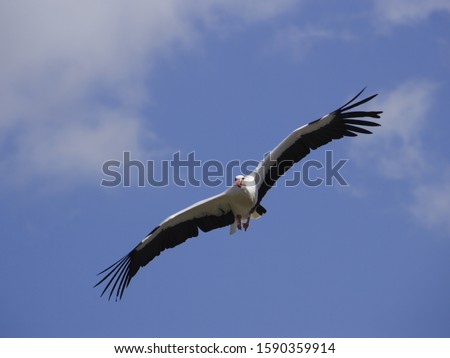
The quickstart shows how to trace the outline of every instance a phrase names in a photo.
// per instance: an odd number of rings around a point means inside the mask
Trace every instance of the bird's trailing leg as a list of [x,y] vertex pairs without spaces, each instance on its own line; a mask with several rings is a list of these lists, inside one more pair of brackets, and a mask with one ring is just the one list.
[[251,217],[250,215],[245,223],[243,223],[243,227],[246,232],[247,230],[248,229]]
[[236,215],[237,226],[238,230],[242,230],[242,220],[241,222],[242,216],[240,215]]

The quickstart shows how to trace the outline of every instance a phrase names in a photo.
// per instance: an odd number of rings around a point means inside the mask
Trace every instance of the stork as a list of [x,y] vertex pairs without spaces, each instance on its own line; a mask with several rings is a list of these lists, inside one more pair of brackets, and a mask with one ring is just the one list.
[[266,213],[266,209],[260,203],[268,191],[283,174],[296,163],[309,154],[313,150],[334,140],[346,137],[353,137],[359,134],[372,134],[365,127],[380,126],[377,122],[369,121],[361,118],[380,118],[381,111],[370,111],[352,110],[373,99],[377,94],[372,95],[364,99],[357,101],[364,89],[345,104],[336,110],[293,131],[267,155],[263,158],[254,171],[245,176],[239,174],[236,178],[233,185],[220,194],[198,202],[168,217],[152,230],[133,250],[100,273],[103,277],[94,287],[104,284],[102,295],[109,291],[109,299],[114,296],[117,300],[122,298],[125,289],[141,267],[145,266],[163,251],[181,244],[190,238],[198,236],[199,230],[206,232],[230,225],[230,234],[234,234],[238,230],[248,230],[251,218],[258,218]]

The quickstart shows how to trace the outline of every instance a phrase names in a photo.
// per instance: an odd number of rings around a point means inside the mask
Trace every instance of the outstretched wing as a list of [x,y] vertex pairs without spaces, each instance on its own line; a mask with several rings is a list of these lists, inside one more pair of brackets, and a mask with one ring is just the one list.
[[94,287],[104,284],[106,285],[103,290],[101,296],[109,290],[109,299],[115,294],[116,300],[122,298],[125,289],[139,269],[147,264],[166,249],[175,247],[190,238],[198,236],[199,230],[206,232],[232,224],[235,219],[225,192],[221,194],[199,202],[169,217],[165,220],[145,237],[131,252],[98,274],[104,276]]
[[344,105],[338,109],[314,121],[295,130],[288,136],[260,162],[256,169],[250,175],[254,175],[258,193],[258,205],[266,193],[284,173],[296,163],[306,156],[313,150],[328,143],[334,139],[339,139],[345,136],[354,137],[357,133],[368,134],[372,133],[363,127],[369,126],[379,126],[378,123],[360,119],[365,117],[376,118],[380,118],[381,111],[349,111],[373,99],[377,94],[368,97],[355,103],[356,99],[360,96],[364,89]]

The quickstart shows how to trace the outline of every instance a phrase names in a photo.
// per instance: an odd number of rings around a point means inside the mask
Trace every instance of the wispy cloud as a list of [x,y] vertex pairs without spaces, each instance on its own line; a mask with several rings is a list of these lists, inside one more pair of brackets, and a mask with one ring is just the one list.
[[377,136],[371,136],[365,140],[354,143],[356,158],[363,152],[365,159],[371,158],[371,163],[374,163],[378,171],[385,177],[400,179],[421,176],[427,171],[427,151],[423,148],[424,144],[422,138],[427,118],[426,115],[432,106],[437,85],[429,80],[411,80],[400,85],[389,93],[383,93],[374,106],[383,109],[382,127],[377,130]]
[[435,160],[430,150],[429,125],[431,112],[439,86],[435,83],[428,80],[414,80],[403,83],[389,93],[383,92],[382,97],[373,104],[374,108],[383,110],[382,121],[382,127],[376,129],[376,135],[352,143],[352,157],[363,163],[370,163],[370,167],[376,169],[380,175],[388,180],[397,180],[405,183],[405,189],[409,195],[409,201],[405,204],[413,218],[427,227],[437,229],[450,229],[448,218],[450,214],[450,162],[444,162]]
[[294,59],[299,60],[303,59],[314,47],[316,45],[321,42],[334,40],[349,41],[354,40],[356,36],[350,32],[327,28],[320,27],[311,25],[302,27],[291,25],[281,30],[273,37],[271,46],[275,49],[280,50],[287,50]]
[[148,137],[153,135],[143,112],[151,102],[151,82],[148,86],[155,59],[161,56],[167,56],[176,51],[193,49],[202,44],[202,29],[223,29],[223,18],[230,17],[242,23],[249,23],[280,15],[295,5],[295,1],[213,1],[199,0],[194,3],[176,0],[158,1],[135,1],[131,4],[112,0],[106,5],[101,1],[61,1],[39,1],[3,2],[0,6],[2,17],[0,24],[0,43],[2,50],[0,66],[0,141],[8,143],[8,157],[0,159],[0,166],[8,167],[9,178],[24,177],[24,168],[36,175],[77,180],[79,174],[96,173],[104,160],[108,160],[124,150],[132,150],[137,157],[149,151]]
[[427,227],[445,231],[450,234],[450,164],[445,173],[433,178],[429,182],[417,185],[413,191],[413,199],[409,208],[411,213],[416,220]]
[[375,7],[377,20],[384,26],[401,25],[418,22],[424,20],[434,13],[441,11],[450,12],[450,2],[447,0],[375,0]]

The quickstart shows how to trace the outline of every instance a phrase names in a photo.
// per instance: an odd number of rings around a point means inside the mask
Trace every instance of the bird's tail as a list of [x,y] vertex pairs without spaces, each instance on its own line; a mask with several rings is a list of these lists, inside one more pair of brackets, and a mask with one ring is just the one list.
[[230,226],[230,235],[232,235],[236,232],[237,228],[237,224],[236,219]]
[[258,204],[257,204],[253,211],[252,210],[251,217],[252,219],[256,219],[260,217],[266,213],[267,211],[262,205]]

